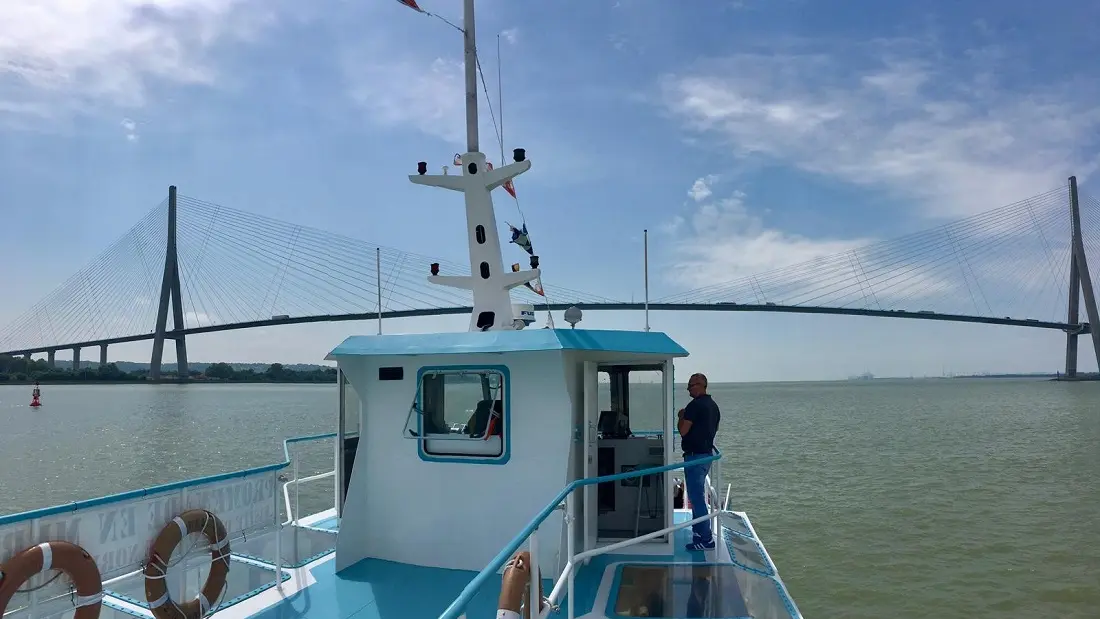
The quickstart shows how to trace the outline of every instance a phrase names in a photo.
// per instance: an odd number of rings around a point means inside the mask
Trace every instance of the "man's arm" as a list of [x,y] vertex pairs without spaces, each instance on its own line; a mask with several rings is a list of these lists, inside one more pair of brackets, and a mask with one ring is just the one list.
[[678,419],[677,428],[682,438],[684,436],[690,431],[697,412],[697,407],[692,405],[696,402],[693,399],[685,408],[680,410],[678,414]]

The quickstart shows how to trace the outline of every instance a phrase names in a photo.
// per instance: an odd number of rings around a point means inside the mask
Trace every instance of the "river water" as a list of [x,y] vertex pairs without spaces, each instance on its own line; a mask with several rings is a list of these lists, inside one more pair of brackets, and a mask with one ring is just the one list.
[[[1094,618],[1100,616],[1100,383],[1070,384],[1032,380],[958,379],[711,385],[724,414],[718,443],[724,452],[723,482],[733,483],[732,507],[749,513],[800,607],[808,617],[978,618],[1031,617]],[[334,385],[45,385],[41,410],[28,408],[29,386],[0,386],[0,515],[152,485],[281,461],[282,438],[335,430],[337,393]],[[303,473],[331,469],[331,446],[316,446]],[[303,486],[303,502],[322,507],[331,489]]]

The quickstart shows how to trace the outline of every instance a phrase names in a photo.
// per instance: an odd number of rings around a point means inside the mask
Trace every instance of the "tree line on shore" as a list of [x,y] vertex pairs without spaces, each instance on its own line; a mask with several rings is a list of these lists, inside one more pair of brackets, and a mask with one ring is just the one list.
[[[140,368],[130,371],[123,370],[115,363],[85,367],[75,370],[58,363],[51,369],[47,361],[0,355],[0,383],[36,381],[43,382],[114,382],[143,381],[148,379],[148,368]],[[228,363],[219,362],[210,364],[193,364],[197,367],[189,372],[189,380],[216,382],[324,383],[336,382],[336,369],[316,366],[305,369],[293,369],[276,362],[259,371],[250,367],[239,369]],[[176,372],[166,370],[162,372],[162,379],[178,379]]]

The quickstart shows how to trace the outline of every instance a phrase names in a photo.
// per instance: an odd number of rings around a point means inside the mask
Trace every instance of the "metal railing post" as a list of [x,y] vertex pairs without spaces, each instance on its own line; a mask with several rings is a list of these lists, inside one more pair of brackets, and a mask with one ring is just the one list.
[[541,597],[539,593],[541,577],[539,568],[540,564],[538,554],[537,529],[529,536],[529,549],[532,565],[530,566],[531,574],[527,608],[527,616],[532,619],[538,617],[541,610]]
[[[275,572],[275,585],[278,590],[282,591],[282,577],[281,564],[283,519],[278,517],[279,503],[279,492],[275,491],[274,512],[276,522],[275,531],[276,538],[275,541],[275,558],[274,562]],[[275,486],[278,490],[278,474],[275,472]]]
[[575,548],[575,521],[573,509],[574,504],[572,492],[566,497],[567,546],[567,554],[568,558],[566,567],[569,571],[568,575],[567,596],[567,615],[568,619],[574,619],[574,570],[571,565],[574,556]]
[[299,501],[299,490],[300,486],[299,479],[299,448],[296,443],[293,453],[293,475],[295,487],[295,495],[293,523],[296,528],[298,524],[300,510]]
[[721,465],[721,461],[719,460],[714,462],[714,476],[708,492],[714,504],[713,506],[715,515],[712,524],[712,539],[721,539],[720,518],[720,507],[719,502],[720,496],[717,488],[720,481]]
[[333,508],[337,513],[338,518],[340,514],[340,504],[339,500],[340,492],[341,475],[340,472],[341,462],[339,446],[341,444],[338,437],[334,442],[334,476],[333,495]]

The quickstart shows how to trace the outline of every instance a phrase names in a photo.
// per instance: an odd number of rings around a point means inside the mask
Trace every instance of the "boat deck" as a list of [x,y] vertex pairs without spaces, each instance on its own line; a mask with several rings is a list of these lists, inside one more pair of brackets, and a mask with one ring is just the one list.
[[[237,544],[233,549],[233,565],[227,594],[214,615],[215,619],[437,619],[473,578],[476,572],[423,567],[372,559],[362,561],[336,575],[333,549],[339,520],[328,513],[301,520],[298,527],[284,527],[282,591],[274,587],[274,540],[273,533]],[[640,616],[730,618],[755,617],[800,617],[747,519],[728,511],[722,514],[722,533],[715,551],[689,552],[683,548],[691,539],[690,527],[676,531],[675,550],[670,556],[667,544],[641,544],[595,557],[576,571],[574,616],[592,619]],[[106,584],[104,619],[153,616],[144,602],[143,578],[136,574]],[[492,618],[497,612],[500,578],[490,580],[466,608],[467,619]],[[188,593],[197,591],[208,568],[200,565],[185,568]],[[678,524],[690,520],[690,512],[678,509],[674,517]],[[550,616],[567,617],[566,600]],[[543,587],[548,595],[554,583],[547,578]]]
[[[576,605],[574,609],[575,617],[614,619],[618,617],[668,617],[729,618],[800,617],[796,607],[778,576],[773,563],[745,515],[725,512],[721,520],[723,530],[715,551],[689,552],[684,548],[691,541],[691,528],[677,530],[674,554],[647,554],[645,545],[636,546],[638,553],[609,553],[595,557],[578,571],[575,580]],[[691,519],[690,511],[676,510],[675,521],[680,524]]]
[[[225,594],[212,617],[219,619],[437,619],[477,574],[472,571],[422,567],[373,559],[362,561],[336,575],[334,550],[339,521],[331,510],[282,528],[281,588],[275,587],[275,532],[239,541],[232,546],[232,564]],[[594,557],[574,573],[574,617],[590,619],[627,617],[784,618],[801,617],[745,515],[724,511],[721,517],[722,529],[715,551],[689,552],[683,548],[691,539],[691,528],[678,529],[672,555],[667,544],[644,543]],[[145,600],[143,575],[138,571],[104,583],[105,593],[101,619],[149,618],[153,616]],[[210,565],[208,552],[194,552],[169,571],[173,598],[181,591],[193,596],[203,584]],[[491,578],[465,609],[467,619],[496,616],[501,580]],[[60,615],[39,604],[36,615],[29,606],[11,608],[2,619],[20,619],[31,616],[72,616],[67,594],[49,601],[70,609]],[[564,599],[549,617],[567,617],[567,603]],[[691,519],[690,512],[677,509],[674,520],[681,524]],[[543,589],[548,596],[555,583],[546,578]]]

